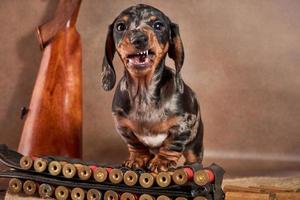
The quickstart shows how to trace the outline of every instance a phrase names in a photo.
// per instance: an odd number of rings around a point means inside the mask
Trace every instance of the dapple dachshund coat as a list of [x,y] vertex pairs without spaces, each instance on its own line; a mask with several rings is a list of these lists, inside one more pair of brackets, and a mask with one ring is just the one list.
[[[184,51],[182,42],[179,33],[178,25],[171,22],[169,18],[156,8],[146,5],[141,4],[130,7],[122,12],[113,22],[109,27],[105,48],[105,54],[102,69],[102,85],[105,91],[111,90],[114,86],[116,81],[116,76],[112,61],[115,53],[118,53],[124,65],[124,74],[117,86],[114,96],[112,105],[112,109],[117,131],[128,145],[130,156],[124,163],[125,167],[136,168],[147,168],[153,172],[166,171],[171,167],[175,167],[178,163],[179,158],[183,155],[187,163],[201,162],[203,151],[203,126],[200,114],[199,105],[193,91],[184,82],[181,78],[180,73],[184,59]],[[175,62],[175,71],[165,65],[166,54]]]

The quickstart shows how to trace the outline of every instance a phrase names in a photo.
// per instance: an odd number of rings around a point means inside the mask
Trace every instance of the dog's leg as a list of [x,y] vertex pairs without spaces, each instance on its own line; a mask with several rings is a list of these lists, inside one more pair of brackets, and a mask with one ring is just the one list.
[[203,124],[200,118],[198,129],[197,127],[197,133],[195,139],[191,141],[191,142],[187,144],[183,154],[185,158],[185,164],[191,164],[196,162],[200,162],[201,163],[203,159],[203,149],[204,151],[203,144]]
[[179,159],[183,154],[184,149],[186,144],[188,140],[191,136],[191,132],[192,131],[188,130],[180,133],[170,133],[168,137],[163,144],[159,150],[158,154],[155,155],[155,156],[150,162],[148,166],[149,169],[154,172],[163,171],[168,171],[169,168],[173,168],[177,166]]
[[148,149],[141,143],[130,129],[123,127],[117,127],[117,130],[118,132],[128,145],[129,155],[129,159],[124,162],[124,166],[131,168],[144,168],[148,162],[151,159],[151,155]]
[[124,162],[124,166],[131,168],[145,168],[147,164],[152,157],[149,151],[146,147],[136,147],[129,145],[128,144],[129,156],[128,160]]
[[166,148],[160,148],[159,153],[155,155],[155,157],[149,162],[148,169],[153,172],[157,173],[160,171],[167,171],[172,168],[175,168],[177,165],[179,159],[182,155],[182,152],[180,152],[172,151]]

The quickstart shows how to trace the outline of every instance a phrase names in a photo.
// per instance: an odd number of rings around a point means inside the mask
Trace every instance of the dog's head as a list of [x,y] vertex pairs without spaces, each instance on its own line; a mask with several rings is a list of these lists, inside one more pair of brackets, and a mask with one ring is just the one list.
[[119,15],[109,27],[105,48],[105,54],[102,67],[102,85],[105,90],[110,90],[114,87],[116,80],[115,72],[112,61],[116,50],[117,51],[127,71],[129,72],[130,76],[137,77],[149,75],[152,75],[159,64],[164,61],[167,54],[175,61],[176,75],[179,79],[179,73],[183,64],[184,58],[184,52],[182,42],[179,33],[178,25],[171,22],[168,17],[156,8],[142,4],[141,4],[127,8]]

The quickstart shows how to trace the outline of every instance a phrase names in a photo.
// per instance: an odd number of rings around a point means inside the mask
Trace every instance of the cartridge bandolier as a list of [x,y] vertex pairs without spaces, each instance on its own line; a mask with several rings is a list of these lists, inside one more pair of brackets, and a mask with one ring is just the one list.
[[11,178],[9,182],[9,192],[14,193],[18,193],[22,192],[30,196],[39,196],[43,198],[70,199],[76,200],[83,199],[128,200],[136,200],[141,199],[145,200],[166,199],[182,200],[191,199],[195,199],[220,200],[224,198],[224,194],[221,188],[223,178],[224,170],[215,163],[206,168],[198,163],[182,167],[166,172],[153,173],[140,169],[131,169],[120,166],[109,166],[91,162],[85,162],[81,160],[68,158],[51,156],[43,157],[34,157],[24,156],[12,150],[8,149],[6,145],[0,145],[0,161],[10,169],[0,172],[0,177]]

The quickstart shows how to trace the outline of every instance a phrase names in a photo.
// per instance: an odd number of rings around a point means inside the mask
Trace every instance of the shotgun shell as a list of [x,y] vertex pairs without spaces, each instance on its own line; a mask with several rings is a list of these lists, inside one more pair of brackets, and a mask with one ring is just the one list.
[[139,198],[139,200],[154,200],[156,199],[152,196],[148,194],[142,194]]
[[21,168],[27,170],[31,168],[33,164],[33,159],[29,156],[23,156],[20,160],[20,161],[19,163]]
[[90,189],[89,191],[88,189],[87,195],[87,199],[90,200],[100,200],[102,198],[102,194],[99,190],[95,189]]
[[117,184],[121,182],[122,182],[123,178],[123,172],[119,169],[112,169],[109,174],[109,179],[112,183]]
[[92,171],[93,171],[97,169],[97,166],[95,165],[91,165],[89,166]]
[[124,181],[126,185],[131,186],[135,185],[137,183],[138,179],[138,174],[136,172],[129,170],[130,171],[126,171],[124,175]]
[[12,193],[17,193],[21,192],[22,188],[22,182],[21,180],[16,178],[12,178],[11,180],[10,178],[8,191]]
[[207,169],[203,169],[205,170],[200,170],[194,173],[194,181],[197,185],[202,186],[206,185],[207,183],[215,181],[214,180],[214,176],[213,172]]
[[58,186],[55,190],[55,196],[57,200],[64,200],[68,199],[69,195],[69,191],[66,187],[62,186]]
[[156,177],[156,183],[161,187],[166,187],[170,185],[171,181],[171,177],[169,173],[167,172],[160,172]]
[[31,181],[32,180],[28,180],[24,182],[23,186],[23,190],[26,195],[30,195],[30,196],[34,194],[36,191],[37,186],[36,186],[35,182]]
[[77,168],[78,176],[81,180],[87,180],[91,177],[92,173],[92,169],[91,171],[90,167],[82,165],[83,166],[81,166]]
[[119,196],[115,191],[109,190],[105,192],[104,195],[104,200],[119,200]]
[[136,196],[131,193],[126,192],[122,194],[120,198],[120,200],[135,200],[138,198]]
[[193,170],[190,168],[183,168],[175,170],[172,176],[172,180],[177,184],[179,185],[183,185],[187,183],[187,182],[193,178]]
[[207,200],[207,198],[202,196],[197,196],[199,197],[196,197],[192,200]]
[[48,161],[44,159],[40,158],[38,158],[34,160],[34,167],[35,171],[40,173],[44,172],[47,168],[47,165]]
[[69,163],[66,163],[63,167],[62,171],[65,178],[73,178],[76,174],[76,169],[74,165]]
[[178,197],[174,200],[189,200],[187,198],[183,197]]
[[95,168],[97,169],[93,171],[93,175],[94,179],[98,182],[103,182],[107,179],[108,173],[106,169],[101,167],[97,167],[99,168]]
[[48,166],[48,170],[51,175],[56,176],[60,174],[62,169],[62,164],[60,162],[56,161],[51,161]]
[[164,195],[160,195],[157,199],[158,200],[170,200],[172,199]]
[[139,181],[140,185],[145,188],[150,188],[154,183],[154,178],[152,174],[148,173],[142,173],[140,176]]
[[84,190],[80,188],[76,187],[77,188],[73,188],[71,192],[71,199],[74,200],[84,200],[85,196]]
[[54,192],[54,188],[51,185],[43,183],[43,185],[42,183],[39,187],[38,193],[39,192],[40,197],[45,198],[51,198]]

